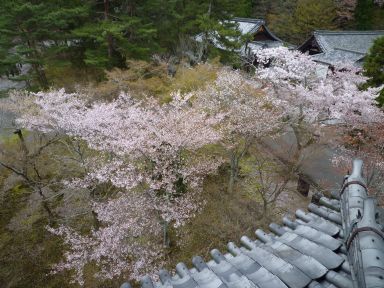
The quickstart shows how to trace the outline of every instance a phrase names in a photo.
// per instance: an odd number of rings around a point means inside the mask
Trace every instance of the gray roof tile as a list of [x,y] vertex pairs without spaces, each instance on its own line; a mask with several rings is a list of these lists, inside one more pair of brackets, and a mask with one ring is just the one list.
[[[304,43],[307,43],[314,38],[321,50],[321,53],[313,55],[313,59],[318,62],[331,65],[348,62],[355,63],[357,65],[361,65],[361,61],[369,51],[370,48],[376,39],[384,36],[384,30],[370,31],[331,31],[319,30],[314,32],[312,37]],[[301,50],[304,44],[298,48]]]
[[373,43],[373,41],[379,37],[384,36],[384,30],[370,31],[329,31],[319,30],[314,32],[314,35],[319,44],[322,48],[324,52],[328,52],[332,50],[337,48],[359,53],[366,54]]
[[233,21],[238,24],[238,27],[240,31],[243,35],[256,32],[262,25],[265,25],[265,21],[262,19],[241,18],[234,18]]
[[[297,218],[292,221],[287,217],[283,217],[283,226],[271,222],[269,227],[272,232],[265,232],[259,229],[255,232],[257,239],[253,240],[245,236],[241,238],[242,247],[238,247],[233,243],[228,244],[229,253],[223,254],[216,249],[211,251],[212,260],[206,262],[198,255],[191,260],[195,268],[190,269],[183,263],[179,263],[176,267],[176,274],[172,277],[165,269],[159,272],[160,282],[153,282],[148,276],[142,279],[142,288],[225,288],[273,288],[300,287],[317,288],[384,287],[384,244],[383,223],[380,223],[376,213],[377,205],[374,198],[369,197],[365,188],[365,182],[361,175],[361,161],[355,160],[352,174],[344,179],[344,190],[341,196],[336,194],[334,199],[322,197],[317,205],[313,204],[308,205],[309,214],[299,209],[295,213]],[[124,283],[121,288],[130,288],[129,283]]]

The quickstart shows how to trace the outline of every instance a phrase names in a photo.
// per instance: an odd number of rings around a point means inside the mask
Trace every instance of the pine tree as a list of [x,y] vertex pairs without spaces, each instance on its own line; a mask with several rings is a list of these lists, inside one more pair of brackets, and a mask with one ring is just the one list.
[[138,7],[138,12],[142,18],[146,19],[149,23],[153,23],[153,26],[156,27],[156,34],[153,41],[154,41],[161,47],[161,51],[171,51],[174,49],[179,37],[181,33],[182,26],[185,25],[182,18],[183,8],[183,0],[147,0],[142,3],[141,7]]
[[[384,85],[384,37],[381,37],[376,40],[371,48],[369,53],[366,57],[364,65],[365,76],[369,77],[368,82],[367,80],[366,86],[379,87],[380,85]],[[384,105],[384,88],[377,99],[381,107]]]
[[356,28],[359,30],[368,30],[372,29],[372,19],[374,7],[374,4],[372,0],[358,0],[357,5],[355,10],[355,14]]
[[44,70],[44,66],[54,54],[55,57],[62,56],[64,52],[71,44],[70,30],[80,22],[87,14],[87,6],[80,0],[73,0],[31,1],[14,0],[16,1],[2,1],[0,8],[0,53],[2,56],[0,63],[0,74],[11,76],[15,76],[19,74],[22,65],[27,64],[31,66],[30,80],[37,83],[42,88],[47,88],[49,83]]
[[[195,35],[199,33],[202,36],[203,48],[206,52],[207,56],[215,50],[211,44],[212,35],[214,35],[215,46],[223,46],[230,51],[233,51],[241,46],[241,34],[235,23],[230,20],[236,17],[245,17],[250,15],[251,11],[250,1],[244,0],[234,1],[228,0],[201,0],[197,1],[189,1],[185,4],[183,18],[187,24],[182,28],[186,34]],[[221,52],[225,54],[222,50]]]
[[117,1],[104,0],[103,2],[93,2],[92,9],[87,21],[84,25],[73,30],[73,36],[79,40],[84,52],[84,62],[88,65],[102,68],[104,67],[109,68],[117,66],[124,66],[126,57],[141,59],[148,59],[151,53],[159,47],[154,39],[157,31],[151,21],[140,15],[140,5],[144,5],[139,0]]

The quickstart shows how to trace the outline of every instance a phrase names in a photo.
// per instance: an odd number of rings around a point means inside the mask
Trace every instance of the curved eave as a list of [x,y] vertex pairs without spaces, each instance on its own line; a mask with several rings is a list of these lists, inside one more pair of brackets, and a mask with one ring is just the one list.
[[315,41],[319,47],[321,51],[321,53],[325,52],[326,50],[317,39],[316,35],[314,34],[312,35],[301,45],[297,47],[297,51],[298,50],[302,52],[303,48],[304,47],[310,43],[311,41]]
[[274,40],[279,41],[283,43],[284,43],[284,41],[278,37],[273,33],[270,31],[268,27],[264,24],[259,27],[262,27],[263,26],[265,30],[273,39],[274,37]]

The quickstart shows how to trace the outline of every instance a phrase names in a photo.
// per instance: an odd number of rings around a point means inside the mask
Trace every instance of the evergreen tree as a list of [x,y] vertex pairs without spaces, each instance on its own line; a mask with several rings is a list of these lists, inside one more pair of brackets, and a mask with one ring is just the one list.
[[336,10],[336,6],[333,0],[324,0],[320,1],[314,0],[278,0],[272,1],[258,0],[254,0],[252,4],[253,6],[253,16],[259,18],[264,18],[271,29],[278,36],[288,42],[291,42],[295,44],[301,44],[314,30],[321,29],[336,29],[335,21],[337,17]]
[[292,28],[294,23],[292,19],[292,15],[294,14],[297,4],[297,0],[277,0],[275,1],[265,1],[270,3],[270,9],[268,13],[265,18],[269,26],[272,30],[277,35],[282,39],[288,41],[292,41]]
[[336,28],[334,22],[336,18],[336,7],[333,0],[324,0],[320,1],[316,0],[298,0],[296,8],[292,18],[291,27],[292,39],[294,43],[299,44],[311,35],[314,30],[324,29],[325,30],[332,30]]
[[183,25],[185,25],[182,18],[183,9],[184,9],[182,0],[147,0],[143,2],[142,6],[138,8],[140,15],[144,18],[155,27],[156,27],[156,34],[153,40],[160,46],[162,51],[171,51],[174,49],[182,30]]
[[[198,0],[194,1],[176,0],[55,0],[48,1],[39,0],[16,0],[12,1],[2,1],[0,5],[0,57],[0,73],[15,79],[20,72],[22,65],[31,65],[29,79],[18,76],[20,80],[32,80],[33,84],[37,84],[42,88],[46,88],[50,85],[45,72],[45,67],[60,67],[70,65],[76,69],[80,69],[90,66],[94,68],[101,69],[116,67],[125,67],[126,59],[148,59],[155,53],[173,52],[178,45],[179,38],[190,39],[201,33],[205,36],[215,34],[217,42],[233,50],[239,47],[240,32],[236,30],[236,25],[229,20],[236,16],[250,16],[251,9],[249,0]],[[215,49],[208,48],[208,43],[205,50],[208,54]]]
[[372,18],[373,14],[374,6],[373,0],[357,0],[357,5],[355,10],[355,14],[356,28],[359,30],[368,30],[372,29]]
[[200,33],[202,40],[203,49],[205,50],[207,55],[215,51],[211,45],[212,35],[215,39],[215,46],[219,45],[233,51],[241,46],[241,34],[235,23],[230,21],[235,17],[246,17],[250,15],[251,11],[250,1],[244,0],[234,1],[228,0],[200,0],[196,1],[188,1],[185,5],[183,18],[186,24],[183,29],[186,34],[193,35]]
[[31,80],[37,82],[41,88],[47,88],[49,83],[44,70],[44,66],[54,54],[58,58],[64,55],[64,51],[70,46],[71,42],[70,32],[72,28],[78,25],[86,17],[88,8],[87,5],[80,0],[53,0],[48,2],[43,0],[31,1],[13,0],[15,1],[3,1],[0,5],[0,54],[2,57],[0,63],[0,73],[10,76],[15,76],[19,74],[22,65],[31,65]]
[[[379,37],[374,43],[369,53],[366,57],[364,65],[365,75],[369,78],[365,86],[379,87],[380,85],[384,85],[384,37]],[[381,107],[384,103],[384,88],[377,99]]]
[[110,68],[116,66],[124,66],[126,57],[141,59],[148,59],[152,51],[158,50],[158,45],[154,39],[156,32],[154,25],[147,19],[139,14],[142,1],[136,0],[120,0],[115,1],[105,0],[102,2],[94,1],[92,7],[88,20],[84,25],[73,30],[73,36],[80,41],[83,51],[83,55],[85,64],[102,68]]

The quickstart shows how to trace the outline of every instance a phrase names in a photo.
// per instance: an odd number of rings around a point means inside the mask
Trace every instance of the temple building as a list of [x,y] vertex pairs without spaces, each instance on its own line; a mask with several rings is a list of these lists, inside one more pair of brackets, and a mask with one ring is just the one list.
[[[248,35],[248,39],[237,52],[238,52],[244,57],[248,57],[252,55],[252,51],[258,49],[263,48],[272,48],[282,46],[284,42],[271,32],[266,25],[265,21],[262,19],[240,18],[234,18],[233,20],[238,26],[239,30],[243,36]],[[227,50],[227,48],[220,44],[218,40],[215,37],[215,33],[212,33],[209,40],[213,45],[220,49]],[[202,34],[198,34],[195,39],[199,42],[203,41],[202,40]]]
[[251,40],[246,42],[242,48],[242,53],[245,55],[251,54],[253,50],[263,48],[271,48],[278,47],[283,45],[283,40],[280,39],[270,31],[266,25],[265,21],[261,19],[239,18],[234,18],[234,20],[238,25],[239,29],[243,35],[247,35],[247,34],[251,36]]
[[352,63],[357,66],[362,66],[364,59],[373,43],[378,38],[384,36],[384,30],[372,31],[332,31],[318,30],[313,32],[313,35],[300,46],[299,45],[298,50],[304,53],[308,53],[313,56],[313,60],[317,62],[328,66],[332,66],[338,63],[345,63],[347,62]]

